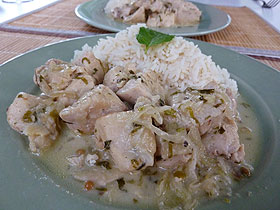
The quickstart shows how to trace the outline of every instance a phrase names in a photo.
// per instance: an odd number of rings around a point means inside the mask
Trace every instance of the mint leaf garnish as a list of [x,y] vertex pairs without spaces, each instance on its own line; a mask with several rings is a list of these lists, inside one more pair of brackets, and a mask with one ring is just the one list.
[[146,47],[145,51],[147,54],[147,50],[152,46],[167,42],[171,41],[175,36],[174,35],[170,35],[155,31],[144,27],[140,27],[139,33],[138,33],[136,37],[137,41],[141,44],[144,44]]

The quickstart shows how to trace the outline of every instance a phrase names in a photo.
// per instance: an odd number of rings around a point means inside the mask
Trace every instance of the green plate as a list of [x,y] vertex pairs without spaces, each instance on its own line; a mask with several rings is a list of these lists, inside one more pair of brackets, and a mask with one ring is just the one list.
[[[95,45],[100,38],[105,38],[105,34],[65,41],[38,49],[17,57],[0,66],[0,172],[0,209],[26,209],[30,210],[71,209],[112,209],[116,208],[88,196],[78,188],[73,188],[62,179],[54,174],[45,167],[36,156],[32,155],[28,150],[27,139],[11,129],[6,120],[6,109],[12,102],[18,91],[24,91],[28,93],[37,93],[38,89],[33,82],[34,68],[43,64],[50,58],[56,58],[68,61],[73,57],[73,51],[81,48],[84,44]],[[280,93],[279,89],[280,79],[280,73],[273,69],[257,61],[229,50],[204,42],[191,40],[201,48],[202,52],[208,55],[212,55],[213,60],[222,67],[225,67],[238,82],[240,92],[251,105],[255,112],[260,125],[261,133],[261,154],[254,166],[255,170],[252,177],[243,181],[235,189],[233,194],[237,193],[241,196],[232,196],[230,205],[220,200],[210,201],[206,205],[202,205],[197,209],[210,210],[219,209],[246,210],[250,209],[259,210],[268,209],[273,210],[279,209],[280,203],[279,195],[280,183],[280,108]],[[252,196],[248,197],[248,192],[252,192]],[[125,209],[119,206],[118,208]]]
[[[207,34],[215,32],[221,30],[225,28],[230,24],[231,20],[230,16],[224,12],[213,7],[208,5],[197,3],[193,3],[202,11],[202,15],[200,23],[194,26],[184,27],[157,28],[152,29],[168,34],[184,36],[198,36]],[[77,16],[90,25],[99,28],[104,29],[108,31],[117,32],[122,30],[130,26],[130,25],[115,20],[107,16],[104,11],[104,8],[108,1],[109,0],[95,0],[93,1],[85,2],[76,7],[75,12]]]

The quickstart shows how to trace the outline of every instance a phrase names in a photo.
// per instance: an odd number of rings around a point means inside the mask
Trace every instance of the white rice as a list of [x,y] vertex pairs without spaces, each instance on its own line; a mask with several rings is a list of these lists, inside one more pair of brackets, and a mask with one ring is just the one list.
[[230,88],[235,96],[238,90],[236,82],[232,79],[230,79],[230,75],[227,70],[218,66],[212,61],[211,56],[207,56],[201,53],[200,49],[192,42],[187,41],[180,37],[175,37],[172,41],[149,48],[148,52],[145,54],[145,46],[138,43],[136,36],[138,33],[140,27],[146,27],[146,24],[137,24],[139,25],[134,25],[116,34],[116,37],[108,37],[105,39],[100,39],[97,45],[93,49],[94,55],[104,63],[106,63],[109,67],[118,66],[125,66],[129,63],[135,64],[138,72],[143,72],[152,71],[158,73],[160,78],[163,79],[162,84],[165,85],[174,86],[182,91],[189,87],[198,88],[202,88],[210,82],[214,81],[223,88]]

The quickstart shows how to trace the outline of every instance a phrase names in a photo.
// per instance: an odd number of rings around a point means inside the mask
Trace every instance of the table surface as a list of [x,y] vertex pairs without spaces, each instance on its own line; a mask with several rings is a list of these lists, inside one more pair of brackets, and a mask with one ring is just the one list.
[[0,24],[3,23],[8,22],[15,19],[39,10],[51,5],[59,0],[34,0],[32,1],[19,4],[17,3],[3,3],[2,0],[0,0]]

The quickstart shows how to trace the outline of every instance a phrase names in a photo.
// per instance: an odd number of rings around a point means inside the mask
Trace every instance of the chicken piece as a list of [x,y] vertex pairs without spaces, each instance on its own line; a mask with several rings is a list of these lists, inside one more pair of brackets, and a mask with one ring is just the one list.
[[172,106],[175,110],[179,111],[181,116],[177,118],[177,122],[181,120],[178,124],[184,127],[189,127],[191,124],[188,122],[192,121],[192,124],[197,124],[199,126],[200,134],[203,135],[209,130],[214,127],[221,127],[225,115],[225,110],[231,110],[232,114],[235,114],[234,107],[232,100],[224,93],[213,89],[200,89],[202,90],[194,89],[190,89],[183,92],[176,91],[171,93],[167,98],[167,103]]
[[109,14],[114,11],[115,8],[120,8],[124,7],[128,5],[130,5],[131,1],[132,0],[121,0],[123,1],[115,0],[112,0],[108,1],[108,2],[105,7],[104,10],[106,14]]
[[136,8],[138,8],[142,6],[143,7],[146,9],[149,9],[151,6],[151,1],[149,0],[136,0],[138,1],[133,1],[132,5]]
[[117,19],[123,19],[128,16],[133,12],[134,8],[133,6],[129,4],[125,4],[124,6],[120,7],[115,7],[111,13],[112,16]]
[[215,155],[222,155],[229,159],[232,159],[233,161],[240,162],[244,160],[245,154],[244,149],[244,145],[240,145],[239,140],[238,132],[238,128],[235,122],[233,121],[229,121],[231,122],[223,122],[223,125],[220,127],[215,129],[215,128],[208,132],[202,137],[202,141],[205,146],[207,151],[212,154]]
[[92,181],[96,187],[104,187],[108,184],[124,176],[124,173],[115,168],[108,170],[100,168],[90,168],[90,169],[79,171],[74,172],[74,178],[80,181]]
[[149,16],[147,20],[147,26],[152,27],[159,27],[161,26],[161,22],[160,17],[158,14],[153,14],[149,15]]
[[133,119],[136,114],[132,111],[127,112],[122,112],[110,114],[103,117],[97,119],[95,128],[96,130],[95,136],[96,135],[98,140],[97,144],[100,148],[104,148],[106,142],[110,140],[110,152],[114,162],[116,166],[120,171],[127,172],[144,169],[148,166],[154,166],[154,156],[156,149],[155,135],[148,129],[140,125],[133,123]]
[[[38,97],[25,93],[21,92],[17,94],[17,95],[13,102],[10,106],[7,111],[7,120],[10,126],[15,130],[21,134],[30,123],[29,121],[33,122],[34,120],[35,122],[35,116],[31,115],[29,117],[25,114],[30,110],[37,106],[40,102],[40,100]],[[25,118],[23,117],[26,116]]]
[[99,84],[103,82],[103,80],[104,76],[107,71],[107,68],[104,67],[99,59],[96,58],[93,52],[93,49],[86,44],[82,47],[82,51],[76,50],[75,53],[74,58],[70,61],[75,65],[84,67],[87,73],[95,79],[95,84]]
[[170,27],[175,25],[176,16],[175,13],[162,13],[158,14],[154,13],[150,15],[147,21],[147,25],[151,27]]
[[95,79],[87,73],[87,72],[84,68],[80,66],[76,66],[66,62],[59,60],[55,59],[51,59],[46,62],[46,64],[40,67],[35,70],[34,78],[34,82],[38,85],[42,92],[49,96],[55,97],[57,100],[66,106],[70,105],[79,98],[86,92],[92,89],[95,85]]
[[52,144],[57,138],[59,134],[59,128],[60,128],[58,115],[58,111],[60,108],[56,106],[50,98],[45,98],[45,99],[38,97],[25,93],[19,93],[16,97],[13,102],[10,106],[7,111],[7,120],[11,127],[15,130],[27,136],[28,136],[30,150],[35,153],[39,153],[49,148]]
[[140,7],[132,14],[126,17],[124,17],[124,22],[133,23],[142,23],[146,21],[145,14],[145,8],[142,6]]
[[116,66],[109,70],[105,75],[104,79],[103,84],[108,87],[115,92],[116,92],[126,84],[128,80],[134,78],[134,79],[137,78],[135,72],[135,66],[131,64],[129,64],[125,67],[120,66]]
[[116,94],[123,100],[124,100],[132,104],[135,104],[138,98],[141,96],[145,97],[150,98],[153,96],[147,86],[144,83],[143,84],[141,79],[134,80],[136,79],[131,79],[120,89],[118,90]]
[[173,6],[176,11],[176,24],[182,26],[190,26],[196,24],[200,21],[201,12],[193,3],[182,1],[176,1],[176,0],[172,3],[173,5]]
[[59,114],[62,120],[66,122],[69,128],[73,130],[77,130],[82,133],[88,134],[92,134],[94,132],[94,128],[96,119],[102,116],[106,115],[110,113],[123,111],[127,109],[126,105],[120,100],[112,90],[107,87],[103,85],[98,85],[92,90],[88,92],[76,102],[72,105],[62,110]]
[[162,10],[164,6],[164,3],[161,1],[157,0],[153,2],[149,8],[153,13],[158,12],[156,13],[160,13]]

